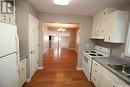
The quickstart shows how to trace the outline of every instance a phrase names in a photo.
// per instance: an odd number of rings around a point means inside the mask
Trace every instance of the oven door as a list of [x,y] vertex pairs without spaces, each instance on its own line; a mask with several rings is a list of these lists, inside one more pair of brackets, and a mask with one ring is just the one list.
[[83,72],[87,78],[88,80],[89,81],[90,81],[91,75],[91,64],[92,60],[91,62],[92,58],[88,56],[86,55],[88,54],[84,54],[83,57],[82,64],[82,68]]

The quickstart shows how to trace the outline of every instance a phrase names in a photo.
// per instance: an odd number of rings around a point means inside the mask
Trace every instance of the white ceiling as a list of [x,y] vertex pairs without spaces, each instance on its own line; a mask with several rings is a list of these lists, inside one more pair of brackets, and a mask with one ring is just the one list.
[[117,6],[125,4],[129,2],[130,2],[130,0],[71,0],[70,4],[68,5],[70,6],[58,6],[53,4],[53,0],[29,0],[29,1],[33,6],[34,8],[40,12],[55,13],[65,14],[80,15],[92,15],[101,10],[102,10],[107,7],[113,6]]

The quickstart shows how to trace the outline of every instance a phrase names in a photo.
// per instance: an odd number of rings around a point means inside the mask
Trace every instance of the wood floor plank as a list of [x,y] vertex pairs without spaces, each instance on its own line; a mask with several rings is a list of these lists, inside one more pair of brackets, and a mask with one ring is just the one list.
[[44,69],[42,70],[37,71],[33,77],[30,83],[25,83],[23,87],[95,87],[89,82],[88,82],[86,78],[82,72],[83,71],[77,71],[76,69],[77,59],[77,55],[73,50],[62,48],[64,49],[60,49],[60,51],[57,49],[50,49],[43,55]]

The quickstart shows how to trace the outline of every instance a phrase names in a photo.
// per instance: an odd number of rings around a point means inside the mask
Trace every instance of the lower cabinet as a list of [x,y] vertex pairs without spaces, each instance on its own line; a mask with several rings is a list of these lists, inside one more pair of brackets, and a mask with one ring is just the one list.
[[100,66],[101,68],[100,64],[99,64],[95,61],[93,61],[92,70],[92,75],[91,79],[93,83],[96,87],[100,87],[100,84],[99,84],[101,80],[102,74],[101,70],[100,72]]
[[107,69],[94,60],[92,64],[92,73],[91,80],[95,86],[96,87],[128,87],[130,86],[118,77],[112,73]]
[[26,81],[26,60],[25,58],[22,62],[21,60],[18,70],[19,83],[19,87],[22,87],[23,85]]
[[100,83],[100,87],[119,87],[117,83],[115,82],[104,73],[103,73],[101,82]]

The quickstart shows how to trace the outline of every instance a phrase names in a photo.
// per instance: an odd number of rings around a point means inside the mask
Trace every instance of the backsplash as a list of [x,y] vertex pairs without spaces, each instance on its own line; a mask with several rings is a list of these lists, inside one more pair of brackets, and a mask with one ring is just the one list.
[[121,53],[124,53],[125,51],[125,44],[119,44],[107,43],[102,40],[95,40],[96,45],[103,46],[111,49],[111,56],[116,56],[122,60],[129,64],[130,62],[130,58],[128,57],[123,57],[125,58],[121,57]]
[[111,55],[121,57],[121,53],[124,53],[125,48],[125,44],[116,44],[104,42],[103,40],[95,40],[96,45],[98,45],[109,48],[110,50],[111,48]]

